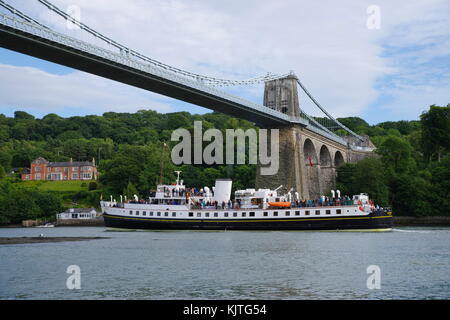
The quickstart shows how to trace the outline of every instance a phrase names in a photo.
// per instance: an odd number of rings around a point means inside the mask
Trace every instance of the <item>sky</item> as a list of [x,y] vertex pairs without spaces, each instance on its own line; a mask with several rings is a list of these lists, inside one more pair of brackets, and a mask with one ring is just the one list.
[[[196,73],[228,79],[247,79],[271,73],[283,74],[293,71],[312,94],[334,117],[358,116],[373,124],[386,121],[415,120],[432,104],[447,105],[450,99],[450,0],[366,0],[316,1],[292,0],[226,0],[49,0],[56,6],[79,17],[81,21],[97,31],[147,56],[173,66]],[[56,113],[64,117],[109,112],[134,112],[141,109],[149,109],[164,113],[182,111],[205,113],[210,110],[130,86],[0,48],[0,112],[10,117],[19,109],[40,118],[49,113]],[[18,9],[59,32],[99,45],[104,45],[49,11],[36,0],[4,0]],[[222,89],[228,92],[258,103],[263,103],[263,84]],[[321,115],[305,95],[300,93],[300,107],[312,115]]]

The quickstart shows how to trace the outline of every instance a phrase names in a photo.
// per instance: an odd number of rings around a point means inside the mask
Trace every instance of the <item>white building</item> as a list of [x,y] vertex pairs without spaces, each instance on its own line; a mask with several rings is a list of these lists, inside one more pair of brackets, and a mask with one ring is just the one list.
[[101,215],[94,209],[92,208],[85,209],[87,208],[72,208],[62,213],[57,214],[57,218],[58,220],[79,219],[95,219]]

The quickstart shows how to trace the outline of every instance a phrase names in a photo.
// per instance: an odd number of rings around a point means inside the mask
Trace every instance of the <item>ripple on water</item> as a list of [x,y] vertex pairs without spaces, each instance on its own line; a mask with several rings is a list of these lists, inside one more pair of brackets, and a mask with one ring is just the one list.
[[[103,236],[107,235],[111,240],[0,246],[0,299],[7,299],[450,299],[450,283],[448,275],[448,267],[450,260],[450,228],[396,228],[390,233],[330,232],[245,232],[145,231],[114,231],[103,228],[76,228],[64,227],[45,231],[47,236]],[[70,290],[66,289],[67,267],[74,264],[81,267],[81,290]],[[381,290],[367,290],[368,265],[378,265],[381,270]],[[33,236],[36,230],[30,229],[0,229],[0,237]]]

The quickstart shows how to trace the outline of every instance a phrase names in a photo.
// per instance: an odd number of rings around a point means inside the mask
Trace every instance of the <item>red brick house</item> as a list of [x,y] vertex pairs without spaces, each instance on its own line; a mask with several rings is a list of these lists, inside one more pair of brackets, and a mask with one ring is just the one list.
[[56,181],[65,180],[97,180],[98,176],[98,173],[94,158],[91,162],[87,161],[81,162],[75,162],[71,160],[70,162],[50,162],[41,157],[32,162],[29,171],[25,170],[22,176],[22,180],[52,180]]

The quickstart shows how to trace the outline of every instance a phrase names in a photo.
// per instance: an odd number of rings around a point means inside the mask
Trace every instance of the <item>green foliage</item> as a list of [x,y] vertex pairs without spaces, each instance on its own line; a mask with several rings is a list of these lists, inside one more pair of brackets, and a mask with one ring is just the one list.
[[[392,206],[394,214],[408,216],[435,215],[449,215],[450,197],[450,158],[449,151],[450,137],[449,106],[441,107],[432,105],[428,111],[422,114],[419,121],[410,121],[384,122],[368,128],[366,132],[377,149],[380,159],[376,161],[362,161],[356,164],[346,164],[337,169],[337,188],[349,195],[365,191],[379,203]],[[356,124],[354,119],[341,122],[356,130],[364,124]]]
[[337,187],[341,192],[341,194],[346,194],[350,195],[362,193],[368,193],[375,203],[384,206],[388,205],[388,188],[385,183],[385,179],[383,171],[384,166],[380,159],[372,158],[367,158],[355,164],[346,164],[338,168],[337,183]]
[[6,176],[6,172],[4,168],[2,168],[4,167],[0,165],[0,179],[4,179]]
[[[417,216],[432,215],[436,214],[436,208],[435,201],[436,197],[433,186],[423,178],[415,176],[403,174],[395,178],[391,183],[391,201],[393,209],[396,215],[403,216]],[[445,214],[445,212],[440,212],[441,214]]]
[[[76,206],[97,206],[101,195],[117,197],[122,194],[148,196],[160,180],[160,167],[163,163],[163,183],[171,183],[175,181],[174,169],[183,171],[182,178],[187,186],[212,186],[216,178],[233,178],[233,190],[255,186],[256,165],[184,165],[178,168],[170,162],[170,150],[175,143],[169,141],[173,130],[182,127],[192,132],[194,121],[202,121],[204,130],[216,128],[222,131],[226,129],[243,129],[256,128],[250,122],[215,112],[202,115],[192,115],[186,112],[162,114],[149,110],[141,110],[133,114],[109,112],[99,116],[91,116],[63,118],[55,114],[49,114],[38,120],[24,111],[17,111],[12,119],[0,114],[0,165],[7,173],[13,168],[28,168],[31,161],[41,156],[50,161],[91,161],[94,157],[99,166],[100,180],[97,185],[72,181],[50,182],[26,182],[10,183],[0,191],[0,208],[9,208],[6,215],[0,212],[0,223],[7,221],[18,221],[18,216],[31,217],[43,215],[43,211],[55,212],[56,208],[51,205],[57,203],[38,194],[52,195],[65,205]],[[365,160],[355,164],[346,164],[338,168],[337,187],[344,194],[356,194],[365,191],[380,204],[393,206],[394,214],[409,215],[434,214],[449,214],[448,210],[441,210],[450,206],[449,150],[450,136],[449,107],[431,106],[429,110],[421,115],[420,121],[390,121],[371,126],[359,117],[339,118],[338,120],[355,132],[369,135],[371,140],[378,149],[379,158]],[[345,131],[337,130],[336,134],[345,135]],[[163,142],[169,144],[168,148],[161,147]],[[24,207],[20,207],[15,203],[22,203]],[[2,179],[3,184],[10,178]],[[321,122],[328,121],[322,117]]]
[[128,182],[128,185],[124,189],[122,193],[125,196],[129,199],[134,199],[134,197],[135,195],[139,197],[139,193],[134,184],[130,182]]
[[412,148],[408,141],[402,138],[395,135],[391,135],[393,136],[388,136],[377,150],[380,155],[382,155],[382,160],[386,171],[391,175],[399,173],[407,173],[414,169],[415,163],[411,156],[412,152]]
[[43,218],[48,219],[54,219],[55,214],[61,212],[62,208],[61,198],[51,193],[42,192],[32,189],[22,189],[8,181],[4,181],[0,183],[0,224],[16,224],[21,222],[22,220]]
[[422,133],[422,144],[423,150],[429,161],[434,157],[439,161],[441,160],[442,156],[450,151],[450,105],[443,107],[439,107],[434,105],[430,107],[429,112],[425,112],[421,115]]
[[97,182],[93,181],[89,183],[88,190],[90,191],[97,190]]
[[349,117],[345,118],[337,118],[337,120],[351,130],[355,132],[358,131],[363,131],[363,133],[369,128],[369,124],[364,120],[358,117]]

